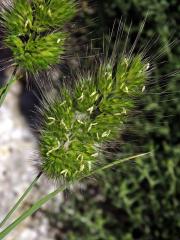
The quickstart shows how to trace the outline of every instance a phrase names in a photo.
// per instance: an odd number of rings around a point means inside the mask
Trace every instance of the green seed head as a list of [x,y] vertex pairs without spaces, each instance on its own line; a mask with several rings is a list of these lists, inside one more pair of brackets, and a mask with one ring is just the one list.
[[25,71],[33,73],[40,70],[44,70],[50,67],[50,66],[59,62],[59,58],[64,52],[65,47],[64,46],[67,35],[63,30],[63,25],[71,19],[74,15],[76,10],[75,5],[73,0],[34,0],[30,1],[26,0],[14,0],[13,6],[9,8],[3,10],[1,14],[1,21],[5,32],[4,43],[5,47],[10,49],[12,53],[15,64]]
[[57,99],[46,106],[43,112],[43,125],[40,138],[40,149],[42,156],[41,170],[50,178],[55,179],[63,178],[69,181],[75,180],[82,176],[85,176],[91,173],[102,154],[102,146],[108,141],[115,139],[127,118],[127,114],[134,108],[134,97],[140,96],[143,92],[145,81],[147,78],[147,72],[146,65],[143,61],[140,54],[129,59],[125,57],[120,58],[115,66],[111,61],[101,63],[98,72],[92,75],[88,74],[77,81],[73,91],[67,90],[66,86],[61,89],[61,98]]

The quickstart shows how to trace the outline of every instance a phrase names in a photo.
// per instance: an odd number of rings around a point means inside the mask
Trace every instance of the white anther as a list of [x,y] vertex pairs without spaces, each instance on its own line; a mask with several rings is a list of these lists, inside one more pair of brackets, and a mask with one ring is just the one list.
[[64,173],[65,177],[66,177],[68,173],[68,169],[64,169],[66,170],[62,170],[61,172],[62,176]]
[[107,137],[110,135],[111,131],[110,129],[109,131],[105,131],[102,135],[102,138]]
[[82,155],[80,153],[77,158],[77,160],[80,160],[80,157],[82,161]]
[[63,119],[62,118],[61,123],[67,131],[67,129],[68,129]]
[[44,6],[42,5],[41,5],[38,7],[42,10],[44,10]]
[[51,120],[50,124],[49,122],[48,125],[51,125],[55,123],[56,119],[52,117],[48,117],[48,120]]
[[81,172],[85,169],[85,165],[83,163],[80,167],[80,172]]
[[81,96],[77,99],[83,101],[84,97],[84,93],[82,92]]
[[146,68],[146,70],[149,70],[150,66],[150,63],[147,63]]
[[96,91],[95,91],[89,96],[92,97],[96,94]]
[[142,88],[142,92],[144,92],[146,88],[144,85]]
[[66,102],[67,101],[63,101],[60,105],[61,106],[63,106]]
[[92,107],[91,107],[86,111],[90,112],[91,115],[94,109],[93,105]]
[[127,92],[128,94],[129,90],[127,86],[125,88],[125,92]]
[[122,83],[120,87],[121,90],[124,86],[125,84],[126,83]]
[[83,125],[86,124],[84,122],[78,119],[77,122]]
[[112,86],[112,82],[108,85],[107,89],[110,89]]
[[[121,76],[121,78],[124,78],[125,74],[124,72]],[[123,82],[121,86],[125,84]]]
[[97,125],[97,123],[91,123],[88,129],[88,133],[90,131],[93,126]]
[[127,114],[127,112],[125,108],[123,108],[123,113],[122,111],[123,114]]
[[105,72],[105,77],[106,75],[108,79],[112,78],[112,76],[111,72]]
[[126,66],[128,66],[128,59],[126,58],[124,59]]
[[98,157],[99,154],[97,153],[95,153],[90,156],[94,157]]
[[48,9],[48,12],[47,12],[50,17],[52,16],[52,13],[50,9]]
[[92,168],[92,162],[90,161],[88,161],[88,168],[90,172]]
[[30,19],[26,19],[28,20],[25,22],[25,28],[29,25],[31,25],[31,23]]
[[57,147],[52,148],[50,151],[48,151],[46,155],[49,156],[52,152],[57,151],[60,147],[61,145],[59,141],[57,143]]

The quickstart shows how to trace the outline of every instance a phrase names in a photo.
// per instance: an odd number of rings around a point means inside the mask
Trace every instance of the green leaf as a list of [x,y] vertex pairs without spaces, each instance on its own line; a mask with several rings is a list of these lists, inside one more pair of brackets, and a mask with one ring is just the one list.
[[6,96],[12,84],[16,81],[16,77],[15,74],[16,70],[15,69],[12,75],[12,76],[5,85],[6,86],[1,87],[0,90],[0,108],[2,104],[3,103]]

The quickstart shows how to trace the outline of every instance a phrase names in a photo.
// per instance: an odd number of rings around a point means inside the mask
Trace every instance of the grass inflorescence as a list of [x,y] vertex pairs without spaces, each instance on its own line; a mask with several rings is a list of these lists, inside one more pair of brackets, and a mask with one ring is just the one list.
[[2,8],[1,15],[1,26],[4,32],[3,43],[4,47],[10,50],[12,54],[13,64],[17,65],[21,70],[35,74],[37,71],[46,70],[51,66],[58,63],[65,50],[65,41],[67,40],[68,34],[64,29],[64,24],[71,20],[74,16],[76,12],[76,5],[74,0],[61,0],[63,1],[55,0],[15,0],[7,6]]
[[107,142],[116,139],[124,125],[127,119],[128,113],[135,107],[135,97],[142,95],[145,89],[145,82],[148,77],[149,64],[143,58],[140,54],[129,57],[122,56],[116,61],[111,59],[102,61],[101,62],[94,73],[89,72],[78,77],[74,87],[70,90],[65,84],[60,91],[60,96],[45,106],[42,112],[43,120],[40,138],[40,149],[42,157],[41,168],[42,172],[50,178],[55,180],[62,179],[73,181],[84,175],[86,175],[93,171],[99,160],[103,158],[103,145]]
[[[63,181],[60,187],[40,199],[24,212],[0,233],[0,240],[5,237],[17,226],[29,216],[30,216],[44,204],[63,191],[76,181],[80,181],[101,171],[136,158],[147,154],[141,154],[123,159],[116,158],[109,164],[104,164],[104,147],[106,143],[116,139],[126,123],[129,113],[135,108],[135,98],[140,97],[145,92],[145,83],[148,77],[149,64],[145,58],[143,52],[133,56],[133,52],[137,39],[129,54],[125,54],[126,46],[126,40],[123,52],[121,56],[118,49],[118,38],[111,56],[105,56],[104,59],[99,58],[98,64],[93,65],[92,71],[90,70],[76,74],[75,85],[71,88],[66,83],[62,84],[59,95],[55,99],[50,101],[44,96],[44,104],[41,110],[42,118],[42,122],[39,139],[39,146],[41,158],[39,172],[37,176],[6,216],[4,220],[0,223],[0,227],[2,227],[28,195],[42,174],[46,175],[49,179]],[[0,91],[0,105],[1,105],[12,83],[23,75],[23,73],[35,75],[34,74],[48,70],[51,66],[57,64],[65,50],[65,44],[69,34],[64,29],[64,24],[71,20],[74,16],[76,12],[76,4],[74,0],[16,0],[8,2],[7,6],[3,5],[0,15],[0,21],[3,32],[2,43],[4,48],[10,49],[11,55],[10,63],[15,67],[11,78]]]

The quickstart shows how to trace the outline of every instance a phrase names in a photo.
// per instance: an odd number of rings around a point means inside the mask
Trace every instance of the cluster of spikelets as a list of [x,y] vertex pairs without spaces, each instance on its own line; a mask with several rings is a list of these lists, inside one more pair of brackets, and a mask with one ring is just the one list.
[[[103,150],[106,143],[117,138],[127,119],[127,115],[135,107],[135,98],[140,96],[145,90],[145,82],[148,76],[148,71],[149,65],[141,54],[134,56],[132,54],[134,47],[133,45],[130,55],[118,57],[114,53],[115,57],[107,58],[94,68],[92,72],[79,76],[76,80],[75,86],[71,90],[64,84],[61,88],[59,97],[45,104],[41,111],[42,115],[42,127],[40,131],[39,142],[41,157],[40,172],[36,178],[15,205],[2,222],[1,227],[17,208],[43,173],[49,178],[55,180],[62,180],[69,183],[92,175],[102,167],[96,167],[100,160],[103,160],[104,154]],[[64,24],[70,20],[76,12],[76,8],[74,0],[14,0],[1,8],[0,19],[0,23],[3,30],[3,45],[11,51],[14,68],[13,77],[0,91],[0,106],[11,84],[16,80],[19,71],[34,74],[40,71],[44,71],[53,65],[58,63],[65,49],[65,42],[67,38],[67,34],[63,29]],[[0,233],[1,240],[13,229],[28,216],[32,215],[41,206],[67,187],[62,186],[39,200],[11,224]],[[107,165],[100,165],[104,167],[110,167]]]
[[22,70],[27,72],[34,73],[38,71],[48,69],[52,65],[57,64],[61,55],[63,54],[65,49],[64,45],[68,36],[66,32],[63,30],[64,24],[71,20],[74,16],[76,12],[76,8],[74,0],[14,0],[2,8],[0,17],[1,25],[3,29],[4,35],[3,43],[5,47],[11,50],[13,58],[13,63]]
[[60,93],[61,98],[57,98],[49,104],[45,104],[43,112],[43,121],[40,139],[40,148],[42,156],[41,171],[46,174],[49,178],[56,180],[63,179],[69,181],[73,181],[85,176],[91,175],[91,173],[95,168],[99,160],[103,158],[103,145],[107,142],[116,139],[127,118],[128,113],[134,108],[135,102],[135,98],[141,96],[145,89],[144,83],[148,76],[148,71],[149,65],[140,54],[133,57],[121,57],[115,65],[112,60],[101,62],[101,63],[96,73],[88,73],[81,76],[77,80],[74,88],[70,90],[65,86],[61,88]]
[[[144,85],[148,74],[148,65],[141,54],[127,57],[122,56],[115,60],[114,58],[108,58],[100,63],[96,72],[84,74],[84,76],[80,76],[77,80],[73,90],[68,89],[65,85],[61,88],[61,97],[53,101],[46,105],[42,114],[43,124],[40,137],[40,149],[42,157],[41,171],[46,174],[49,178],[56,179],[61,179],[74,180],[91,173],[94,169],[99,159],[103,158],[103,147],[106,142],[116,139],[127,118],[127,114],[134,108],[134,98],[139,96],[145,89]],[[46,70],[51,66],[58,63],[65,49],[65,42],[67,38],[67,34],[63,29],[64,24],[70,20],[76,14],[76,5],[74,0],[14,0],[2,8],[0,19],[4,34],[3,43],[6,48],[10,49],[13,57],[14,65],[24,72],[35,73],[42,70]]]

